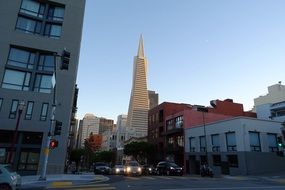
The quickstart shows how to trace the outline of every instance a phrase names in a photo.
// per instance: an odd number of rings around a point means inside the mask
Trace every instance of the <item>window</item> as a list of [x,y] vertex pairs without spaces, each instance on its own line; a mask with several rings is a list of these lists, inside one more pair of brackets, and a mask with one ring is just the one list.
[[29,72],[23,72],[14,70],[6,69],[5,71],[4,78],[2,84],[2,88],[11,89],[27,91],[29,90],[30,79],[31,75]]
[[39,152],[34,152],[26,150],[22,150],[20,154],[20,159],[19,161],[18,170],[31,170],[36,171],[38,168],[38,166],[40,154]]
[[27,107],[25,117],[26,120],[31,120],[32,119],[32,115],[34,102],[30,101],[29,101],[27,105]]
[[260,152],[261,150],[259,135],[259,133],[257,132],[249,132],[250,144],[251,151],[256,151]]
[[12,47],[10,48],[9,57],[7,63],[9,65],[11,65],[24,68],[33,69],[33,66],[35,62],[35,53],[33,52],[31,52],[17,48]]
[[190,152],[195,152],[196,143],[195,138],[196,137],[191,137],[190,136],[189,141]]
[[64,13],[64,8],[60,7],[50,6],[49,8],[48,15],[48,19],[51,20],[59,21],[63,21]]
[[40,57],[38,65],[38,70],[49,71],[54,71],[55,65],[55,56],[51,55],[47,55],[43,54],[41,55],[40,56]]
[[2,107],[3,102],[3,98],[0,98],[0,112]]
[[200,152],[206,152],[206,141],[205,136],[201,136],[199,137],[200,139]]
[[221,164],[221,155],[214,155],[212,156],[213,160],[213,165],[216,166],[220,166]]
[[183,116],[178,116],[180,117],[176,117],[175,120],[175,128],[182,128],[183,126]]
[[277,142],[277,135],[275,134],[268,133],[267,136],[268,141],[269,151],[274,152],[278,151]]
[[16,118],[17,110],[19,102],[19,100],[12,100],[11,108],[10,111],[9,118],[13,119]]
[[163,111],[164,110],[160,110],[159,113],[159,122],[163,122],[163,117],[164,119],[163,114],[164,116]]
[[168,120],[166,122],[167,129],[168,131],[173,129],[174,127],[174,120],[172,119]]
[[45,3],[47,1],[42,1],[43,3],[40,3],[38,1],[32,0],[22,0],[22,2],[20,10],[18,16],[18,20],[16,26],[16,30],[19,30],[28,33],[36,34],[44,36],[47,36],[51,38],[60,38],[61,34],[61,31],[62,23],[64,19],[64,14],[65,10],[64,6],[61,6],[55,5],[51,3]]
[[230,167],[238,167],[238,159],[237,155],[227,155],[228,162]]
[[52,76],[50,75],[45,75],[37,74],[36,77],[34,89],[34,91],[38,92],[49,93],[51,92],[52,84],[51,79],[52,81]]
[[212,151],[215,152],[219,152],[220,150],[220,149],[219,134],[214,134],[216,135],[211,135],[212,143]]
[[45,9],[45,5],[41,4],[40,3],[33,0],[23,0],[21,5],[20,12],[23,13],[33,16],[41,18],[43,18],[44,13]]
[[23,135],[22,144],[26,144],[41,145],[42,143],[42,137],[43,137],[42,133],[34,132],[24,132]]
[[39,34],[41,33],[42,23],[38,21],[31,19],[19,16],[17,22],[16,26],[16,30],[20,30],[26,32],[26,33]]
[[43,103],[42,106],[40,118],[41,121],[45,121],[47,119],[48,107],[48,103]]
[[236,139],[235,132],[230,132],[226,133],[227,149],[229,151],[237,151],[236,143]]
[[61,25],[53,24],[46,24],[45,31],[44,30],[44,35],[50,37],[50,38],[54,38],[58,39],[60,37],[61,33]]
[[180,147],[184,147],[183,140],[183,136],[177,136],[177,145]]

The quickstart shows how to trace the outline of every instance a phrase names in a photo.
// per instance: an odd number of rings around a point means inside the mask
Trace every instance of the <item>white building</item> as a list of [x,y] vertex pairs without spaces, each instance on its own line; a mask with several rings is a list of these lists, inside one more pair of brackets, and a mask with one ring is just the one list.
[[92,114],[89,113],[85,115],[82,121],[80,121],[79,130],[79,148],[83,148],[84,147],[84,143],[85,139],[89,137],[90,133],[97,134],[99,134],[99,123],[100,119]]
[[223,174],[240,175],[257,174],[280,171],[285,169],[285,158],[277,155],[277,151],[279,150],[277,143],[277,137],[281,135],[281,122],[244,117],[235,117],[237,118],[228,119],[212,123],[205,126],[201,125],[194,127],[185,129],[185,163],[190,173],[198,173],[197,168],[199,168],[200,164],[206,161],[206,154],[209,165],[214,169],[214,174]]
[[108,131],[110,130],[103,132],[102,137],[102,141],[101,150],[106,151],[112,150],[116,148],[117,135],[116,132],[112,131]]
[[268,87],[268,94],[259,97],[254,99],[254,104],[255,110],[257,114],[257,118],[264,119],[270,119],[278,121],[285,121],[285,86],[280,84],[282,83],[280,81],[279,83]]

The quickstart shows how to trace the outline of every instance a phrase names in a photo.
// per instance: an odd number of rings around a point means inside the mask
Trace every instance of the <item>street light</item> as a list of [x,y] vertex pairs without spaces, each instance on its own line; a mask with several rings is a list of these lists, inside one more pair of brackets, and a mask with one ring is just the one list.
[[208,108],[204,106],[197,106],[196,109],[197,111],[202,112],[203,126],[205,141],[205,149],[206,163],[208,163],[208,159],[207,146],[207,141],[206,132],[205,117],[205,113],[208,112]]
[[17,119],[16,126],[13,136],[13,140],[10,148],[10,151],[8,159],[8,163],[12,163],[12,159],[14,158],[15,146],[17,140],[18,134],[19,123],[21,116],[21,115],[23,111],[25,106],[25,102],[23,101],[21,101],[18,105],[18,115]]

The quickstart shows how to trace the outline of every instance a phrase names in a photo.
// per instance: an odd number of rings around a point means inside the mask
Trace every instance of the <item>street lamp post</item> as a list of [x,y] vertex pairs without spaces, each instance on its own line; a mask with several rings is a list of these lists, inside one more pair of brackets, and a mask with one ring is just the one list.
[[203,106],[199,106],[197,107],[197,111],[198,111],[202,112],[203,126],[204,135],[205,139],[205,150],[206,162],[208,165],[208,158],[207,143],[206,130],[205,117],[205,113],[208,112],[208,108]]
[[10,151],[8,159],[8,163],[12,163],[12,159],[14,158],[15,146],[17,140],[18,134],[19,123],[20,121],[21,115],[23,111],[25,105],[24,101],[21,101],[18,106],[18,115],[17,119],[16,126],[13,136],[13,140],[10,148]]

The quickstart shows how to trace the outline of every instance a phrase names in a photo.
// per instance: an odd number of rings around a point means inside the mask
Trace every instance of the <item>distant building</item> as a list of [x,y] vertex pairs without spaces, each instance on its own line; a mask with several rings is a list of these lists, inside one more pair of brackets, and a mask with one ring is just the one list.
[[101,134],[101,135],[106,131],[112,131],[114,126],[114,121],[112,119],[100,118],[99,119],[99,134]]
[[107,151],[112,150],[114,150],[116,147],[117,136],[116,132],[110,131],[105,131],[102,135],[102,143],[101,150]]
[[135,131],[135,136],[138,137],[142,137],[147,135],[148,124],[147,123],[148,114],[149,106],[147,86],[147,60],[144,54],[143,39],[141,35],[138,51],[137,57],[136,55],[134,59],[133,72],[132,88],[130,98],[128,113],[127,124],[127,128],[134,129]]
[[[76,1],[60,0],[50,0],[46,1],[38,0],[20,0],[4,1],[0,1],[1,22],[0,37],[1,35],[0,50],[0,116],[1,120],[0,129],[0,148],[4,153],[4,159],[0,161],[2,163],[7,163],[10,156],[12,166],[22,175],[35,175],[41,172],[46,152],[45,148],[48,134],[53,131],[53,127],[50,131],[53,100],[55,91],[56,104],[55,119],[62,122],[62,126],[61,135],[53,137],[59,141],[59,147],[49,151],[49,156],[47,166],[47,174],[59,174],[64,172],[68,149],[68,141],[70,130],[70,126],[74,124],[74,100],[76,92],[76,81],[79,59],[81,38],[85,5],[85,0]],[[61,63],[60,56],[65,48],[70,54],[70,58],[68,70],[61,70]],[[15,151],[11,149],[16,123],[19,117],[18,135],[15,144]],[[56,71],[56,85],[55,89],[52,84],[53,75]],[[22,113],[20,118],[18,113]]]
[[99,134],[99,118],[95,116],[94,115],[89,113],[90,114],[86,114],[83,119],[79,126],[79,135],[80,133],[79,140],[80,138],[79,144],[79,148],[83,148],[84,146],[84,141],[89,137],[90,133],[95,134]]
[[148,93],[149,101],[149,109],[151,109],[158,105],[159,101],[159,97],[158,93],[155,93],[155,91],[150,91],[149,89]]
[[279,82],[279,83],[268,87],[268,94],[259,97],[254,99],[254,104],[255,110],[257,114],[257,117],[261,119],[267,119],[279,121],[285,121],[285,86],[280,83],[282,82]]

